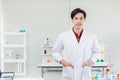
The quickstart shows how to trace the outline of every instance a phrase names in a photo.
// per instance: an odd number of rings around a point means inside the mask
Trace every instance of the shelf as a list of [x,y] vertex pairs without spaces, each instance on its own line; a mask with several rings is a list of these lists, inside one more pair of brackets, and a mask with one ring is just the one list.
[[4,69],[2,70],[9,72],[15,72],[16,75],[20,75],[24,74],[25,76],[25,66],[24,68],[25,64],[26,63],[21,62],[17,62],[15,63],[4,63]]
[[4,35],[25,35],[27,33],[25,32],[4,32]]
[[22,45],[12,44],[8,44],[10,45],[5,45],[2,47],[25,47],[27,45]]
[[51,46],[43,46],[43,48],[54,48]]
[[11,59],[7,59],[2,61],[5,63],[9,63],[9,62],[13,63],[18,62],[24,62],[26,60],[19,60]]
[[107,66],[109,64],[106,62],[97,62],[92,66]]
[[43,54],[43,56],[52,56],[52,54]]
[[16,75],[25,75],[26,73],[26,49],[27,45],[26,38],[26,32],[3,32],[2,37],[2,44],[1,46],[2,50],[1,59],[1,70],[5,71],[3,72],[8,71],[15,72]]

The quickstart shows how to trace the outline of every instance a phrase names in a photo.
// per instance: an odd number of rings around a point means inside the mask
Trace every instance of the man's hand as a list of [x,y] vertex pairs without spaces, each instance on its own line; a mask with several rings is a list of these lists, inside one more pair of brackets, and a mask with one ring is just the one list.
[[60,63],[63,64],[64,67],[69,67],[70,65],[73,69],[73,65],[70,63],[64,60],[61,60]]
[[95,63],[91,60],[89,60],[82,65],[84,68],[86,66],[90,67]]

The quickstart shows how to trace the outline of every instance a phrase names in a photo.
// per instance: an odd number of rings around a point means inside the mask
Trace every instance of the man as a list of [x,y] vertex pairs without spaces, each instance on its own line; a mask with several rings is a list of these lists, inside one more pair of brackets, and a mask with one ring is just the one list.
[[91,74],[91,66],[95,63],[97,59],[101,57],[100,50],[101,52],[98,41],[95,35],[89,32],[85,31],[85,29],[83,29],[84,23],[86,19],[86,12],[83,10],[79,8],[75,8],[71,13],[71,17],[73,24],[73,26],[71,30],[61,33],[58,38],[52,50],[54,59],[59,62],[59,63],[63,65],[62,80],[90,80]]

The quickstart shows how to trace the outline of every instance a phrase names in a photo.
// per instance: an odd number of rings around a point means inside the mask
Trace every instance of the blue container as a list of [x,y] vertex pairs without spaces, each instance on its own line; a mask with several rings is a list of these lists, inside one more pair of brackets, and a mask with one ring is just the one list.
[[26,32],[26,30],[24,29],[20,29],[19,32]]

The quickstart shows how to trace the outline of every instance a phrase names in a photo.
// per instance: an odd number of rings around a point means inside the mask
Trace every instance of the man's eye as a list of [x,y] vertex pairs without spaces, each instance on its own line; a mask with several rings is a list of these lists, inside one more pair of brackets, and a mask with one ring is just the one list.
[[75,17],[75,20],[77,20],[79,19]]
[[80,20],[83,20],[83,17],[81,17]]

